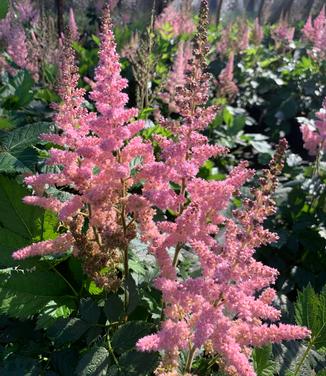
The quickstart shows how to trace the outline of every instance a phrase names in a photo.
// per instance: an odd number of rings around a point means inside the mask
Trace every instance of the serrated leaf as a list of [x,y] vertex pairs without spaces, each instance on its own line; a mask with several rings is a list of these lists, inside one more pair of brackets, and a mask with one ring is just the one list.
[[54,366],[55,370],[59,372],[60,376],[69,376],[73,375],[75,369],[78,363],[78,354],[76,350],[70,349],[69,349],[61,351],[57,351],[51,354],[51,358],[53,366]]
[[269,345],[264,347],[259,348],[255,348],[252,355],[253,359],[254,368],[257,374],[257,376],[271,376],[275,375],[276,371],[275,364],[271,358],[272,358],[272,347],[273,346]]
[[118,295],[111,294],[107,298],[103,309],[105,314],[107,318],[111,323],[114,322],[118,321],[122,313],[123,313],[124,305],[121,299]]
[[32,271],[24,271],[16,270],[8,276],[0,275],[0,314],[5,314],[15,318],[26,319],[42,311],[47,304],[52,300],[60,299],[65,295],[69,293],[67,286],[63,280],[58,275],[51,271],[42,271],[38,270]]
[[18,173],[34,171],[38,158],[38,153],[31,146],[38,143],[40,134],[45,133],[50,133],[52,125],[51,123],[42,122],[27,125],[8,132],[0,132],[0,172],[11,173]]
[[152,373],[157,366],[158,361],[159,357],[158,353],[146,353],[134,351],[130,351],[123,354],[119,359],[119,363],[126,375],[131,376],[147,376],[152,375]]
[[89,329],[90,325],[84,321],[78,318],[67,318],[65,319],[60,319],[56,321],[54,325],[49,328],[48,333],[49,337],[53,339],[58,346],[68,343],[74,343]]
[[313,341],[314,345],[317,349],[326,346],[326,286],[318,296],[315,292],[311,285],[309,285],[301,292],[299,292],[297,301],[295,304],[295,314],[296,322],[300,325],[308,327],[312,331],[311,337],[311,341]]
[[82,376],[105,376],[109,365],[109,353],[106,348],[102,347],[97,347],[87,352],[80,360],[75,371],[75,375]]
[[27,260],[17,262],[12,259],[12,253],[16,250],[30,244],[34,241],[51,239],[56,236],[57,218],[53,213],[44,210],[35,206],[27,205],[22,202],[23,197],[31,193],[26,188],[19,184],[14,179],[3,176],[0,176],[0,247],[1,253],[0,262],[0,266],[5,267],[17,265],[23,266],[25,265],[30,266],[35,264],[35,261]]
[[37,319],[36,325],[36,329],[47,329],[55,323],[56,319],[61,318],[67,318],[73,311],[74,305],[74,301],[70,298],[64,297],[61,299],[57,299],[57,301],[51,301],[47,303],[43,310],[39,315]]
[[12,376],[22,375],[27,376],[36,376],[40,375],[41,370],[36,360],[34,359],[25,357],[18,355],[19,356],[11,357],[5,361],[4,367],[0,368],[1,375]]
[[100,317],[101,313],[101,311],[97,304],[90,298],[85,298],[80,301],[80,315],[81,319],[92,324],[96,324],[98,321]]
[[140,302],[140,298],[138,293],[136,284],[131,274],[129,274],[126,282],[127,282],[128,301],[128,305],[127,312],[129,314],[133,312]]
[[127,351],[133,349],[137,341],[141,338],[153,332],[154,328],[152,324],[146,322],[138,321],[130,321],[122,326],[113,334],[111,342],[114,350],[119,353],[122,353]]

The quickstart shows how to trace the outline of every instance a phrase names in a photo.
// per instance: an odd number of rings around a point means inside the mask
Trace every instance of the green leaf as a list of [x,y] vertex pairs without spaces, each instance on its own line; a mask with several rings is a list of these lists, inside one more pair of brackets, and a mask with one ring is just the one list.
[[91,324],[96,324],[100,318],[101,312],[100,308],[97,305],[91,298],[85,298],[80,301],[80,315],[81,319]]
[[8,12],[9,8],[9,0],[1,0],[0,5],[0,20],[5,18]]
[[57,372],[58,372],[60,376],[69,376],[73,375],[78,362],[78,355],[77,351],[72,349],[67,349],[69,350],[57,351],[53,352],[51,355],[51,360],[54,367]]
[[63,280],[58,275],[51,271],[42,271],[38,270],[32,271],[26,271],[15,269],[8,275],[0,275],[0,314],[6,314],[12,317],[22,319],[28,318],[42,311],[50,301],[60,299],[65,295],[69,293],[67,286]]
[[276,363],[271,360],[272,354],[272,347],[271,345],[267,345],[267,346],[259,348],[255,348],[252,355],[253,359],[254,368],[257,374],[257,376],[272,376],[276,374],[275,364]]
[[25,376],[37,376],[41,374],[41,370],[36,360],[18,355],[19,356],[11,357],[5,361],[4,367],[1,367],[0,370],[1,375],[12,376],[24,375]]
[[126,375],[131,376],[146,376],[152,375],[153,370],[157,367],[159,357],[158,353],[146,353],[134,351],[130,351],[125,353],[120,357],[119,362],[122,368]]
[[150,323],[139,321],[132,321],[127,323],[122,326],[113,334],[111,342],[114,350],[119,353],[122,353],[127,351],[133,349],[137,341],[141,338],[153,332],[154,326]]
[[70,298],[63,297],[63,298],[56,301],[52,301],[48,302],[43,310],[40,314],[37,319],[36,328],[39,329],[47,329],[55,323],[56,319],[61,318],[67,318],[73,312],[74,306],[74,301]]
[[118,321],[122,313],[123,313],[124,305],[121,299],[118,295],[114,294],[112,294],[107,297],[103,310],[107,318],[111,323],[114,322]]
[[80,360],[74,373],[79,376],[101,376],[101,375],[105,376],[109,365],[109,352],[103,347],[98,347],[88,351]]
[[308,327],[312,331],[311,339],[317,349],[326,346],[326,286],[318,296],[315,292],[311,285],[309,285],[301,292],[299,292],[297,301],[295,304],[295,314],[296,322],[300,325]]
[[20,185],[13,179],[4,176],[0,176],[0,249],[1,251],[0,266],[7,267],[17,265],[34,265],[36,261],[27,260],[18,262],[12,259],[12,253],[16,250],[30,244],[34,241],[53,239],[56,235],[55,230],[57,226],[57,220],[55,215],[38,207],[27,205],[22,202],[23,197],[31,193],[26,188]]
[[140,298],[137,290],[136,283],[132,276],[131,277],[130,273],[127,279],[127,283],[128,301],[128,305],[127,312],[128,314],[132,313],[139,304],[140,302]]
[[0,133],[0,172],[9,173],[15,173],[30,172],[35,170],[35,166],[38,160],[38,154],[31,146],[38,143],[40,134],[45,133],[50,133],[52,124],[44,122],[30,124],[13,130],[8,132],[4,132]]
[[49,337],[53,339],[57,345],[61,345],[75,342],[89,329],[90,325],[84,321],[78,318],[64,318],[57,320],[55,324],[49,328],[48,333]]

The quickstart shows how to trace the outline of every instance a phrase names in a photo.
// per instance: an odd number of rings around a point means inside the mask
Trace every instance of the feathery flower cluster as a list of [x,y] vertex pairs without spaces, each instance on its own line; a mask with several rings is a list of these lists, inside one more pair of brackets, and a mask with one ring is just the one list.
[[276,27],[272,29],[271,34],[271,36],[274,41],[277,48],[282,47],[287,48],[293,40],[295,29],[294,27],[290,27],[286,21],[282,20]]
[[20,0],[14,2],[14,7],[17,11],[21,22],[25,23],[36,24],[38,20],[40,15],[38,10],[32,2],[31,0]]
[[[251,347],[289,339],[303,338],[309,334],[307,329],[289,325],[266,324],[279,320],[280,312],[271,305],[276,292],[268,286],[276,281],[277,271],[256,261],[253,256],[256,248],[276,240],[277,236],[263,228],[264,219],[275,212],[275,205],[270,196],[275,189],[282,166],[286,143],[282,141],[268,169],[263,172],[259,188],[252,189],[252,199],[242,199],[242,206],[229,217],[225,214],[233,197],[239,195],[239,189],[254,175],[245,162],[241,163],[231,171],[224,181],[208,181],[197,177],[200,168],[207,159],[221,155],[228,150],[220,146],[210,144],[202,132],[216,116],[217,106],[207,106],[211,76],[206,71],[208,8],[208,0],[201,1],[198,31],[193,44],[192,60],[182,86],[177,86],[174,100],[180,116],[177,120],[160,117],[161,125],[172,131],[172,138],[155,137],[161,151],[159,157],[155,159],[152,146],[136,134],[144,127],[144,122],[134,120],[138,110],[125,108],[129,97],[123,92],[128,83],[122,78],[108,8],[103,18],[99,59],[91,94],[98,113],[89,113],[83,105],[85,92],[77,87],[78,75],[70,38],[65,38],[60,94],[62,100],[55,120],[60,132],[41,137],[59,146],[50,150],[47,164],[59,166],[59,172],[26,177],[26,183],[34,188],[35,195],[24,198],[26,203],[54,210],[68,231],[55,239],[37,243],[15,252],[13,256],[17,259],[38,255],[62,253],[72,246],[74,255],[81,259],[85,272],[101,287],[116,290],[120,283],[115,267],[124,260],[124,269],[128,272],[128,244],[136,235],[136,222],[143,239],[157,260],[161,272],[154,285],[162,291],[165,304],[164,313],[165,317],[159,332],[140,339],[137,345],[141,351],[163,351],[163,358],[156,375],[178,375],[180,352],[189,350],[185,373],[190,375],[193,357],[204,347],[212,356],[221,355],[225,364],[225,371],[242,376],[255,376],[254,370],[249,360]],[[178,277],[178,257],[186,245],[198,257],[202,275],[184,280]],[[68,187],[72,193],[66,201],[59,201],[47,187]],[[156,209],[174,211],[175,220],[155,222]],[[141,194],[129,193],[131,187],[140,181],[143,185]],[[135,160],[141,160],[140,164],[132,168]],[[169,253],[172,248],[175,252],[173,259]]]
[[[141,137],[134,137],[144,126],[143,121],[131,121],[137,114],[137,109],[125,109],[128,98],[122,91],[127,85],[126,80],[121,77],[119,61],[109,16],[108,8],[103,19],[99,57],[99,65],[96,70],[91,99],[95,102],[99,115],[89,113],[83,105],[85,91],[76,87],[79,77],[74,62],[74,55],[71,46],[71,38],[64,38],[65,50],[61,70],[62,74],[59,94],[63,101],[58,108],[58,113],[55,120],[60,132],[59,134],[42,135],[44,139],[62,147],[51,149],[47,164],[61,166],[61,171],[57,173],[36,175],[26,178],[26,183],[32,186],[37,195],[25,199],[26,203],[52,209],[57,212],[60,220],[64,223],[71,235],[69,238],[74,249],[74,254],[82,259],[84,269],[98,285],[108,288],[118,287],[114,268],[121,260],[130,240],[136,235],[134,225],[129,221],[126,207],[128,199],[127,193],[135,178],[131,171],[131,162],[137,157],[146,162],[152,160],[152,146],[143,143]],[[75,193],[64,203],[47,193],[46,186],[69,186]],[[22,253],[18,251],[13,255],[19,258],[37,254],[42,248],[40,243],[36,243]],[[108,275],[102,275],[101,269],[107,267],[113,272]],[[85,216],[88,216],[88,229],[85,234]],[[45,247],[52,250],[48,242]],[[58,251],[64,251],[61,246]]]
[[69,24],[68,22],[70,32],[73,40],[78,40],[79,38],[79,33],[77,23],[76,24],[75,16],[73,8],[70,8],[69,13]]
[[171,34],[174,38],[186,33],[193,33],[195,30],[195,26],[190,14],[188,13],[186,9],[180,8],[181,9],[176,9],[175,5],[169,3],[157,19],[155,23],[155,29],[159,31],[165,32],[166,26],[168,24],[171,28]]
[[305,37],[312,45],[312,50],[308,52],[314,59],[319,60],[326,60],[326,15],[325,6],[324,6],[317,17],[313,21],[311,15],[309,17],[302,31]]
[[[278,321],[281,313],[271,305],[276,293],[268,286],[276,281],[277,271],[256,261],[253,256],[256,247],[276,240],[277,236],[263,228],[264,219],[275,212],[275,205],[270,196],[275,189],[278,175],[281,171],[286,142],[282,141],[270,165],[270,169],[265,171],[259,188],[252,190],[253,199],[243,199],[243,208],[233,212],[233,218],[226,218],[222,213],[229,205],[231,199],[254,173],[243,162],[223,181],[206,181],[196,177],[199,167],[204,160],[226,151],[221,147],[208,145],[207,139],[200,133],[216,115],[216,108],[212,106],[206,108],[210,76],[205,71],[207,9],[207,0],[202,0],[199,29],[194,45],[194,57],[184,87],[178,89],[177,100],[181,121],[161,119],[161,123],[173,132],[175,139],[157,138],[162,150],[162,160],[146,165],[140,175],[145,179],[143,194],[153,205],[163,210],[169,208],[175,211],[175,222],[160,221],[150,234],[142,237],[150,243],[150,249],[156,256],[161,272],[154,285],[163,292],[165,319],[159,332],[140,339],[136,345],[140,351],[163,351],[163,360],[156,371],[157,375],[176,375],[180,373],[179,358],[181,351],[189,351],[184,373],[191,372],[192,358],[203,348],[210,349],[211,355],[218,354],[224,359],[226,372],[243,376],[256,375],[249,360],[251,346],[261,345],[286,339],[303,338],[310,334],[307,329],[289,325],[265,324],[267,320]],[[201,267],[201,277],[182,280],[177,276],[178,255],[186,245],[198,256]],[[172,260],[167,250],[172,248],[176,251]],[[177,192],[171,188],[170,181],[179,186]],[[214,240],[217,235],[223,238],[222,242]]]
[[[4,43],[6,47],[6,51],[14,63],[20,68],[29,70],[32,74],[34,78],[37,78],[38,71],[37,66],[32,58],[30,49],[29,48],[26,34],[23,25],[23,19],[21,19],[19,13],[17,17],[13,9],[10,9],[7,15],[4,19],[0,21],[0,38]],[[28,16],[23,13],[22,17]],[[11,69],[7,71],[10,73],[12,71]]]
[[261,43],[264,37],[264,31],[262,26],[260,25],[259,20],[260,19],[256,18],[254,24],[254,29],[253,27],[251,38],[253,42],[256,46],[259,46]]
[[190,43],[181,41],[179,45],[175,60],[172,69],[169,74],[164,87],[164,91],[159,94],[160,99],[169,106],[169,112],[177,112],[180,110],[176,104],[175,99],[177,92],[177,88],[185,85],[186,79],[186,75],[190,68],[190,62],[192,55],[192,49]]
[[249,46],[250,30],[247,21],[243,19],[239,19],[236,23],[229,23],[226,28],[222,29],[221,36],[216,48],[218,54],[222,57],[226,57],[232,53],[241,53],[245,51]]
[[319,112],[316,113],[316,117],[319,119],[314,122],[315,127],[314,128],[307,124],[301,125],[300,130],[301,130],[304,142],[304,146],[308,151],[310,155],[314,156],[320,151],[326,151],[326,99],[325,97],[322,107]]
[[235,82],[234,81],[233,70],[234,72],[234,52],[231,52],[226,66],[221,72],[218,78],[219,88],[219,93],[222,97],[226,97],[230,99],[230,100],[234,99],[236,95],[237,95],[239,90]]

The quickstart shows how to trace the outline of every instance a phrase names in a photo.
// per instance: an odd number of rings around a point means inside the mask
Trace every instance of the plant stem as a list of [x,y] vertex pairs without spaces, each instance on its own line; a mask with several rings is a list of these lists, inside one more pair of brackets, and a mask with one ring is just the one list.
[[117,366],[119,370],[120,372],[121,370],[121,369],[118,361],[114,353],[111,343],[109,334],[107,334],[108,347],[109,351],[111,354],[115,363]]
[[191,371],[192,365],[192,364],[196,350],[196,347],[194,346],[188,346],[190,347],[187,359],[185,368],[185,372],[189,373]]
[[299,375],[299,372],[305,360],[312,348],[314,343],[314,338],[312,338],[309,343],[309,344],[306,349],[300,361],[296,367],[294,372],[293,376],[295,376]]
[[175,267],[177,266],[178,261],[178,257],[180,253],[182,246],[181,242],[180,244],[179,242],[176,246],[174,256],[172,265]]

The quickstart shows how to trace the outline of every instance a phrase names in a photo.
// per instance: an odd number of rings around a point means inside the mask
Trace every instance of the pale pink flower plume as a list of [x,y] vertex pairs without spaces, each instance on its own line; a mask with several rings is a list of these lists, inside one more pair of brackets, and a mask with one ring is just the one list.
[[326,97],[323,104],[323,107],[316,114],[317,119],[314,123],[314,128],[310,125],[306,124],[301,125],[300,130],[301,130],[304,143],[304,147],[308,150],[309,154],[313,156],[317,154],[319,150],[320,151],[326,151]]
[[262,43],[264,36],[264,31],[262,26],[260,25],[259,20],[260,19],[256,18],[254,24],[254,28],[253,28],[251,37],[254,44],[254,45],[258,46]]
[[219,86],[218,88],[221,96],[229,98],[230,100],[234,99],[237,94],[238,94],[239,90],[235,82],[234,81],[234,52],[231,52],[226,66],[221,72],[218,78],[218,82]]
[[164,32],[166,25],[170,26],[172,30],[171,33],[173,37],[177,37],[183,34],[192,34],[195,30],[195,26],[190,14],[183,9],[176,9],[175,5],[169,4],[158,17],[155,23],[155,29]]
[[325,6],[324,6],[317,17],[313,21],[310,15],[302,31],[306,40],[307,40],[312,44],[312,48],[309,52],[310,56],[316,60],[326,60],[326,15]]
[[68,234],[59,235],[56,239],[52,240],[42,241],[31,245],[21,249],[13,253],[13,258],[17,260],[26,259],[24,258],[35,256],[42,256],[47,255],[58,254],[66,252],[73,244],[74,240],[71,234],[67,233]]
[[70,8],[69,13],[69,30],[71,34],[73,40],[76,41],[79,39],[79,34],[78,27],[76,22],[73,8]]
[[295,29],[294,27],[290,27],[286,21],[282,20],[279,24],[274,27],[271,32],[271,36],[275,43],[277,47],[288,47],[291,42],[293,41]]
[[159,94],[160,99],[165,103],[168,104],[169,110],[171,112],[177,112],[180,110],[177,105],[175,101],[177,94],[177,88],[181,87],[185,84],[186,80],[186,75],[190,68],[190,61],[192,57],[192,49],[190,43],[181,41],[179,45],[178,49],[172,69],[169,74],[166,81],[163,92]]

